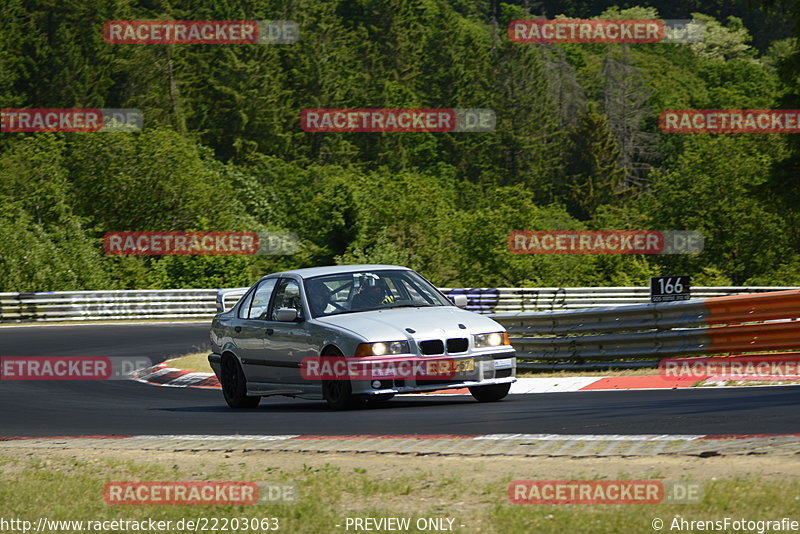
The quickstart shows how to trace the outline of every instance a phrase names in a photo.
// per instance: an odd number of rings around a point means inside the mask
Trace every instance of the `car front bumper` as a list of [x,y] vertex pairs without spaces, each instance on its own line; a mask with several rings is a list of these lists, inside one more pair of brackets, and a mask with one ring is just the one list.
[[[418,393],[449,389],[459,389],[497,384],[512,383],[516,381],[516,356],[513,350],[481,354],[468,354],[457,356],[449,356],[445,359],[460,360],[472,358],[475,362],[475,371],[469,376],[460,376],[450,379],[410,380],[383,379],[375,380],[351,380],[352,394],[367,396],[390,394]],[[308,381],[306,388],[296,383],[291,389],[290,396],[313,399],[321,398],[318,381]],[[209,364],[218,379],[220,378],[221,354],[213,353],[208,356]],[[443,359],[440,357],[431,357],[431,360]],[[376,388],[375,382],[379,382]]]
[[351,382],[353,394],[372,396],[374,395],[413,393],[433,391],[447,389],[455,389],[497,384],[512,383],[516,381],[516,357],[514,351],[505,351],[500,353],[480,354],[469,354],[457,357],[453,356],[447,357],[454,360],[475,359],[475,368],[474,372],[446,379],[404,380],[355,380]]

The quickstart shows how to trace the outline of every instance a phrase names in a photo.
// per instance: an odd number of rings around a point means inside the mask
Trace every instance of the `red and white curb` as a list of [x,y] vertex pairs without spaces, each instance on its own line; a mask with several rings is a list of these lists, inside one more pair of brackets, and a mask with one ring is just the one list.
[[683,455],[706,457],[728,455],[765,454],[794,456],[800,445],[800,434],[752,435],[594,435],[516,434],[454,435],[448,434],[374,435],[286,435],[156,435],[108,436],[0,437],[0,449],[78,449],[241,452],[252,451],[407,454],[418,455],[590,457],[622,456]]
[[[694,387],[734,387],[747,386],[749,381],[740,381],[736,382],[717,377],[702,379],[695,377],[667,377],[659,375],[639,375],[637,376],[596,376],[574,377],[518,378],[511,388],[510,394],[556,393],[585,391],[643,390],[666,389],[678,389]],[[189,387],[211,389],[220,389],[219,381],[213,373],[193,372],[171,367],[168,361],[137,372],[132,376],[133,380],[153,385],[173,387]],[[428,396],[470,395],[467,388],[441,390],[422,394]]]
[[133,380],[154,385],[173,387],[190,387],[212,389],[220,389],[221,387],[216,376],[212,373],[193,372],[171,367],[165,362],[142,370],[136,371],[132,376]]

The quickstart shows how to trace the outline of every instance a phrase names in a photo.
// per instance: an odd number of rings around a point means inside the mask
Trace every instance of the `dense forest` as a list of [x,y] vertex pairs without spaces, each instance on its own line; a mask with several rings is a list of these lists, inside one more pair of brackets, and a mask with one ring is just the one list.
[[[800,143],[790,134],[664,134],[657,125],[662,109],[800,109],[800,57],[796,39],[800,8],[794,1],[661,0],[656,2],[435,0],[191,0],[0,0],[0,108],[136,108],[143,112],[145,128],[135,133],[0,133],[0,291],[230,287],[250,284],[256,277],[279,269],[353,262],[397,263],[415,268],[440,286],[644,286],[649,276],[690,274],[694,285],[800,285]],[[521,44],[508,41],[509,21],[540,16],[697,19],[705,24],[705,40],[691,44]],[[105,256],[101,240],[106,231],[196,230],[291,231],[301,237],[300,253],[281,256]],[[692,255],[514,255],[506,247],[512,230],[697,230],[705,234],[705,251]],[[308,133],[300,128],[300,112],[309,108],[491,108],[497,116],[495,131],[482,133]],[[300,25],[300,41],[281,45],[121,45],[103,41],[106,20],[156,20],[292,20]]]

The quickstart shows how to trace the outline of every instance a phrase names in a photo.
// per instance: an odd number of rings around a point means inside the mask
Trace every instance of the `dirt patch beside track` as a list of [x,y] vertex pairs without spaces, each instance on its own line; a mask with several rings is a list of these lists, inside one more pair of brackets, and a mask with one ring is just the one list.
[[33,456],[45,462],[47,458],[70,458],[80,461],[91,461],[103,458],[160,464],[172,468],[190,469],[205,465],[225,466],[233,472],[268,471],[275,469],[290,471],[306,467],[335,466],[348,473],[361,468],[378,477],[413,476],[422,473],[437,473],[484,483],[512,478],[567,479],[613,478],[623,475],[627,478],[683,478],[699,480],[752,477],[779,478],[800,478],[800,455],[775,457],[768,455],[750,455],[706,458],[664,455],[644,457],[567,458],[527,457],[469,457],[423,456],[359,453],[316,453],[265,451],[199,451],[159,452],[151,450],[117,450],[101,452],[95,449],[50,449],[17,448],[13,449],[0,449],[0,454],[20,457]]

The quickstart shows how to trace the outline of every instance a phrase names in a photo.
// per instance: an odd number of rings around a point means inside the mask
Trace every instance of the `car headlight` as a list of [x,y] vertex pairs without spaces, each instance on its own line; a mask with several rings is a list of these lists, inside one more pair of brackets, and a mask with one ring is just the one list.
[[372,356],[378,356],[404,354],[410,353],[408,341],[390,341],[386,342],[364,343],[358,345],[355,356],[357,357]]
[[474,347],[477,348],[494,347],[504,345],[511,345],[510,341],[506,332],[493,332],[495,333],[478,334],[474,335]]

